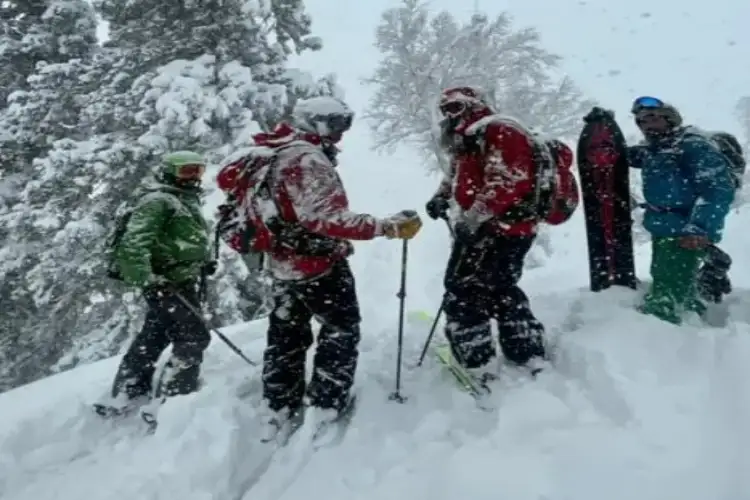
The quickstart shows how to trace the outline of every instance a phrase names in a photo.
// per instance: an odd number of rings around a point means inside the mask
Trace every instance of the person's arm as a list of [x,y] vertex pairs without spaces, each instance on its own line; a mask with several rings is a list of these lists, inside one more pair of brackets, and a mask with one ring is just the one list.
[[351,240],[370,240],[382,234],[382,223],[372,215],[354,212],[349,209],[348,199],[343,185],[333,165],[322,155],[315,153],[303,155],[295,165],[289,168],[283,179],[284,186],[292,201],[299,223],[309,231],[333,238]]
[[725,158],[720,152],[704,139],[696,137],[684,140],[683,155],[681,159],[684,168],[691,173],[691,182],[697,196],[688,221],[684,229],[684,235],[704,236],[711,233],[715,233],[723,224],[725,218],[729,212],[735,191],[730,166]]
[[145,196],[134,209],[116,251],[116,256],[124,281],[128,284],[140,287],[146,286],[153,282],[155,278],[151,263],[152,251],[160,232],[164,226],[172,208],[171,203],[162,193],[154,193]]

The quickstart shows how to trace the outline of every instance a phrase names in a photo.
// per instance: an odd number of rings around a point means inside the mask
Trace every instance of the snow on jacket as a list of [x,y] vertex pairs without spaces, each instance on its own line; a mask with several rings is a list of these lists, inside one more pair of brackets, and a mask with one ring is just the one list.
[[465,141],[473,141],[475,134],[480,135],[477,139],[484,144],[480,151],[461,148],[454,155],[450,174],[442,183],[437,193],[452,199],[462,213],[467,213],[485,223],[484,228],[490,234],[504,234],[510,236],[526,236],[535,234],[538,221],[530,220],[511,222],[503,220],[503,216],[534,194],[535,167],[531,133],[517,122],[509,118],[486,113],[477,115],[459,126],[456,131]]
[[150,182],[144,186],[142,195],[137,202],[115,254],[119,266],[125,282],[131,285],[142,287],[154,281],[155,275],[159,275],[174,283],[180,283],[199,279],[202,267],[210,258],[210,240],[206,222],[202,215],[199,192],[158,183]]
[[688,134],[682,129],[675,137],[629,148],[630,167],[641,168],[646,209],[643,226],[655,237],[664,237],[688,235],[704,235],[716,244],[721,240],[724,223],[734,197],[734,188],[730,166],[726,159],[708,139],[696,134]]
[[280,249],[270,252],[269,269],[275,278],[281,280],[297,280],[311,278],[329,271],[335,262],[347,257],[350,247],[343,243],[349,240],[370,240],[381,234],[382,230],[379,220],[373,216],[350,211],[346,192],[334,165],[323,152],[318,136],[298,133],[286,125],[281,125],[274,133],[254,136],[255,145],[272,147],[277,150],[277,163],[270,176],[269,183],[278,216],[287,224],[298,224],[311,233],[342,241],[341,251],[328,256],[306,256],[298,255],[287,249]]

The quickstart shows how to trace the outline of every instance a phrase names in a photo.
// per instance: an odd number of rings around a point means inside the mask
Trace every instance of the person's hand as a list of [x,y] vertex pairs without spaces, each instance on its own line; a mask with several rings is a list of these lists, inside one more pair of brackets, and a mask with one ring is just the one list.
[[158,275],[152,275],[147,284],[143,288],[143,293],[146,298],[156,299],[161,298],[170,290],[171,284],[165,277]]
[[706,248],[710,243],[709,239],[705,236],[701,235],[684,235],[679,238],[679,246],[682,248],[692,250],[698,250]]
[[202,268],[203,272],[206,276],[210,276],[214,275],[217,271],[218,267],[218,261],[214,260],[212,260],[205,263]]
[[423,224],[417,212],[410,210],[405,210],[382,221],[383,235],[390,239],[399,239],[410,240],[419,232]]
[[450,207],[448,200],[444,197],[439,195],[436,195],[427,202],[425,207],[427,215],[433,220],[442,219],[446,219],[447,221],[449,207]]

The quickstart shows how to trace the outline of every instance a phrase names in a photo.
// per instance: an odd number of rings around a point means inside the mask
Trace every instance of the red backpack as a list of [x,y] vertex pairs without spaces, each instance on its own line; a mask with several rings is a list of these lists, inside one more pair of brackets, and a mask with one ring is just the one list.
[[253,147],[249,154],[224,166],[217,175],[217,184],[226,195],[225,203],[218,207],[219,219],[217,226],[217,235],[231,248],[240,254],[263,253],[273,250],[273,234],[267,225],[269,221],[269,215],[276,216],[278,212],[269,185],[270,176],[277,162],[276,150],[263,146]]
[[569,147],[560,141],[554,139],[546,142],[553,159],[557,165],[555,189],[551,204],[550,209],[545,218],[546,223],[552,225],[558,225],[568,221],[579,205],[580,196],[578,183],[571,170],[573,158],[573,152]]
[[[538,135],[511,118],[499,115],[490,115],[479,120],[467,128],[466,135],[478,139],[484,136],[487,126],[492,123],[503,123],[524,132],[529,138],[534,166],[533,190],[516,205],[503,214],[501,221],[511,223],[529,220],[533,220],[553,225],[561,224],[569,219],[578,204],[578,195],[577,186],[570,170],[572,151],[562,142],[555,140],[546,141]],[[484,154],[484,140],[478,140],[479,150]]]

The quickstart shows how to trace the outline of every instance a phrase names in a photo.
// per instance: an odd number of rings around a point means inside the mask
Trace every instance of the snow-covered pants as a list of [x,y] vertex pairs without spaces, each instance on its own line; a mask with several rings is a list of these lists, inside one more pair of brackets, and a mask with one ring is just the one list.
[[652,238],[652,258],[650,272],[653,280],[650,288],[644,297],[643,305],[639,308],[641,312],[655,316],[665,321],[675,324],[681,324],[683,312],[691,311],[701,315],[705,312],[706,306],[699,299],[697,285],[698,270],[706,250],[685,249],[680,246],[679,238],[673,237]]
[[[358,358],[358,346],[360,339],[360,312],[355,287],[355,281],[347,260],[341,260],[326,274],[318,278],[302,282],[278,282],[275,287],[273,310],[270,314],[263,368],[263,392],[270,408],[277,411],[287,407],[294,411],[301,406],[306,394],[312,406],[339,410],[346,406],[354,379]],[[311,322],[313,317],[321,323],[314,360],[314,366],[311,380],[306,390],[305,369],[307,349],[314,343]]]
[[113,384],[112,396],[117,397],[120,392],[124,392],[130,399],[149,394],[152,388],[152,383],[156,362],[163,351],[172,343],[172,354],[165,371],[169,376],[162,379],[159,394],[166,396],[191,393],[197,389],[199,384],[200,366],[203,360],[203,353],[210,343],[210,334],[204,322],[177,297],[177,292],[196,309],[200,308],[196,287],[191,284],[177,287],[160,287],[143,292],[148,307],[143,327],[131,343],[121,362]]
[[481,238],[478,242],[470,245],[456,243],[449,259],[444,282],[445,289],[444,306],[447,321],[445,334],[451,345],[455,357],[467,368],[478,368],[489,362],[497,354],[491,331],[490,320],[495,319],[498,324],[500,346],[506,359],[521,366],[534,357],[544,357],[544,328],[531,311],[528,296],[517,286],[522,275],[524,259],[533,242],[534,237],[507,237],[494,235]]

